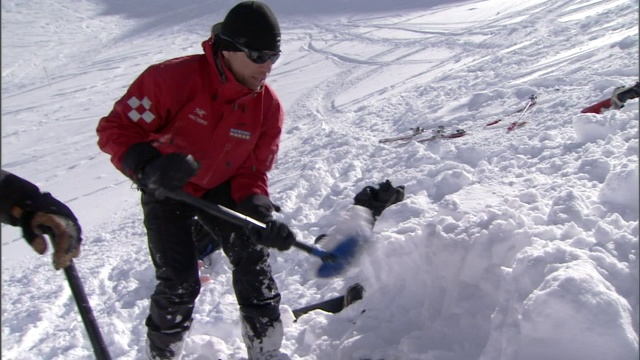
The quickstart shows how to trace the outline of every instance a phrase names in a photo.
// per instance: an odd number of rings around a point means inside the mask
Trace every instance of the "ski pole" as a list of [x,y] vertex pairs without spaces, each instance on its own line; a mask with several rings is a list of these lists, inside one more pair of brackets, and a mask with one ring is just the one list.
[[[97,360],[112,360],[103,339],[82,284],[82,283],[72,258],[70,264],[64,268],[64,272],[71,291],[79,311],[86,331],[88,335],[94,351]],[[56,240],[50,228],[44,227],[40,227],[43,233],[47,235],[52,243]],[[22,216],[23,210],[15,206],[11,211],[14,216],[18,218]]]
[[[536,104],[537,99],[536,95],[532,95],[529,97],[529,101],[524,108],[520,108],[506,115],[507,116],[515,115],[515,114],[519,113],[521,114],[518,119],[513,123],[517,123],[526,111],[532,106]],[[499,118],[497,119],[485,124],[485,128],[496,124],[502,121],[504,119],[500,118]]]
[[63,269],[79,311],[86,330],[93,348],[97,360],[111,360],[111,358],[96,321],[77,270],[72,259],[70,265]]
[[515,121],[516,123],[520,121],[520,120],[524,115],[530,106],[536,101],[536,97],[535,95],[531,95],[528,103],[521,113],[517,120]]

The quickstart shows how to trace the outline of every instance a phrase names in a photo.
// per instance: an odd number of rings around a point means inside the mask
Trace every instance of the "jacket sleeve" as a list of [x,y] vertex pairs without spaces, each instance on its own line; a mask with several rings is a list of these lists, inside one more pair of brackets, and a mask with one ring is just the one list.
[[268,178],[267,173],[274,165],[279,148],[280,138],[282,132],[284,119],[284,113],[281,104],[274,94],[273,102],[266,113],[260,136],[252,152],[252,156],[248,157],[231,180],[231,191],[233,199],[238,203],[251,195],[258,194],[269,196],[268,187]]
[[143,72],[131,85],[123,97],[116,101],[112,110],[107,116],[102,118],[97,126],[98,142],[100,149],[111,156],[111,161],[117,169],[130,176],[123,167],[122,160],[124,154],[132,145],[150,141],[152,133],[165,126],[171,117],[171,111],[167,103],[167,98],[163,92],[162,81],[157,74],[162,70],[160,66],[154,65]]
[[30,182],[4,170],[0,170],[0,222],[16,226],[18,225],[18,219],[10,213],[14,206],[23,207],[24,204],[29,201],[33,202],[42,194],[37,186]]

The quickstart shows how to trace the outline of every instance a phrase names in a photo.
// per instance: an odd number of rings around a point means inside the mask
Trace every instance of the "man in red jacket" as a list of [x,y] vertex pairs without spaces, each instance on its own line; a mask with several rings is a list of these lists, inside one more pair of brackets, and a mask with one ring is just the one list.
[[[280,295],[268,264],[269,247],[287,251],[296,239],[287,225],[274,219],[272,212],[275,208],[268,197],[267,174],[276,159],[284,118],[282,106],[274,91],[265,81],[280,54],[280,29],[276,17],[266,5],[257,1],[246,1],[233,6],[222,23],[214,25],[211,38],[203,42],[204,54],[181,57],[150,66],[131,85],[123,97],[117,101],[109,115],[101,119],[97,128],[99,148],[111,155],[112,163],[139,186],[151,258],[156,270],[157,286],[151,298],[149,315],[146,321],[149,359],[173,359],[180,355],[181,345],[192,321],[193,306],[200,289],[196,245],[192,238],[192,221],[195,217],[222,242],[222,248],[233,267],[233,285],[241,313],[243,334],[250,359],[265,359],[278,354],[283,335],[279,311]],[[216,218],[188,205],[160,196],[155,189],[180,190],[238,211],[267,224],[267,228],[259,234],[250,234],[240,227]]]

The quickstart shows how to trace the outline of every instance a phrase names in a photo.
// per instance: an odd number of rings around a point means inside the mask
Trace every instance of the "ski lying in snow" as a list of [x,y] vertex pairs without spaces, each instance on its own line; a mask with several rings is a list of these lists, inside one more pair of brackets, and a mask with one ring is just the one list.
[[536,103],[536,101],[537,97],[535,95],[531,95],[528,103],[525,107],[520,114],[520,115],[517,120],[511,123],[507,128],[507,132],[511,132],[527,124],[527,121],[525,121],[521,120],[524,115],[528,109]]
[[614,89],[612,96],[609,98],[601,101],[586,108],[582,109],[581,113],[591,113],[600,114],[604,111],[612,109],[613,110],[618,110],[624,107],[626,101],[640,97],[640,81],[634,85],[627,87],[622,86]]
[[417,127],[409,129],[413,133],[406,135],[402,135],[394,137],[380,139],[378,143],[387,143],[399,141],[408,141],[421,134],[425,132],[426,130],[425,128]]
[[447,133],[444,126],[439,126],[436,128],[431,130],[432,135],[424,136],[419,136],[427,131],[426,129],[418,127],[410,129],[414,132],[409,135],[407,135],[389,138],[379,140],[380,143],[389,143],[400,142],[403,144],[407,144],[414,140],[417,142],[423,142],[440,139],[451,139],[461,137],[467,135],[466,131],[462,129],[457,129],[453,132]]
[[[535,95],[531,95],[527,104],[523,107],[518,109],[511,113],[506,116],[509,116],[514,115],[520,113],[524,114],[527,110],[537,104],[537,98]],[[498,119],[485,124],[485,127],[489,127],[497,124],[501,122],[503,119]],[[513,123],[509,126],[513,125]],[[510,131],[512,130],[507,130]]]
[[363,298],[364,288],[361,284],[357,283],[348,288],[345,295],[340,296],[320,302],[297,309],[293,310],[294,317],[297,319],[303,315],[314,310],[323,310],[323,311],[335,314],[341,311],[346,307]]
[[507,132],[510,132],[515,130],[527,124],[527,122],[525,121],[520,121],[518,122],[512,122],[507,128]]
[[442,139],[451,139],[458,138],[464,136],[468,134],[465,129],[456,129],[455,131],[446,133],[444,126],[439,126],[433,130],[433,134],[429,136],[425,137],[417,138],[414,140],[417,142],[424,142]]

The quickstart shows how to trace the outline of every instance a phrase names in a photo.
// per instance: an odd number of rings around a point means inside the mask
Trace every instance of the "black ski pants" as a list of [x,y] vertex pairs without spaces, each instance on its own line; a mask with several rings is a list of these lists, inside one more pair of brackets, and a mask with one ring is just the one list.
[[[149,192],[142,194],[142,204],[150,254],[156,273],[157,284],[154,292],[151,296],[149,314],[146,320],[148,338],[156,348],[165,349],[182,340],[191,325],[195,301],[200,291],[197,248],[192,235],[192,220],[196,215],[207,229],[220,236],[222,247],[232,266],[233,286],[243,320],[251,327],[254,334],[259,338],[268,331],[271,325],[279,320],[280,295],[271,273],[271,268],[268,262],[269,249],[256,244],[245,229],[213,216],[184,203],[170,199],[157,197]],[[209,201],[236,210],[236,205],[230,194],[230,186],[228,182],[205,193],[202,198]]]

